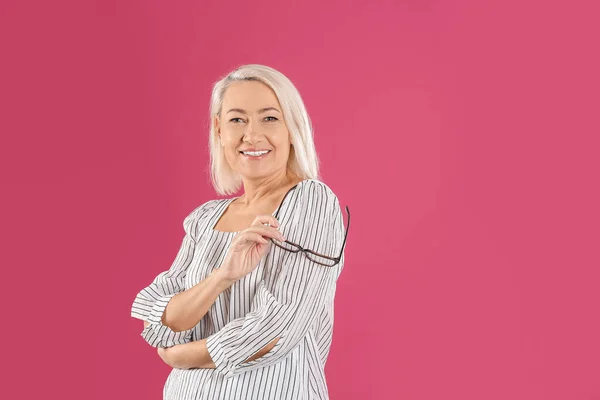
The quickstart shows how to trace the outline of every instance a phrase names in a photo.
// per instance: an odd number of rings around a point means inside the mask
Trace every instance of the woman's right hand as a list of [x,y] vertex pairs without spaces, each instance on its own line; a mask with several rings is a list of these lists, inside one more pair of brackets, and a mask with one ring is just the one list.
[[278,240],[282,242],[286,240],[279,231],[279,223],[273,216],[267,215],[258,215],[249,228],[237,234],[233,239],[222,265],[216,271],[226,283],[231,284],[242,278],[256,269],[261,258],[267,254],[270,248],[270,239]]

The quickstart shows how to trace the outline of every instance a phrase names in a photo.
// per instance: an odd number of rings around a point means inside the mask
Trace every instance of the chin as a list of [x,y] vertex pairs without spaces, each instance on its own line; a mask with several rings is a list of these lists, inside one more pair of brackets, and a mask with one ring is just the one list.
[[275,170],[271,169],[267,171],[268,170],[260,170],[256,169],[252,170],[244,168],[240,174],[243,178],[251,179],[255,179],[268,178],[274,176],[278,173],[279,170]]
[[274,173],[243,173],[240,175],[244,178],[251,179],[258,179],[267,178],[274,175]]

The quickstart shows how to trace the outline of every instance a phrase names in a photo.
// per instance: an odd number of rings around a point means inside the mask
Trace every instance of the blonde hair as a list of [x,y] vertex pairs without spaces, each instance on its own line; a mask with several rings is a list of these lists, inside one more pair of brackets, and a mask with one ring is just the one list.
[[319,162],[313,139],[312,125],[302,99],[297,89],[289,79],[277,70],[263,65],[251,64],[241,66],[236,69],[214,84],[210,103],[210,132],[209,143],[211,163],[211,179],[216,192],[221,195],[233,194],[238,191],[242,183],[242,177],[231,168],[219,143],[218,133],[215,124],[215,117],[220,115],[225,92],[232,83],[242,81],[259,81],[273,90],[282,108],[283,117],[290,134],[292,144],[288,161],[288,168],[295,174],[304,179],[319,179]]

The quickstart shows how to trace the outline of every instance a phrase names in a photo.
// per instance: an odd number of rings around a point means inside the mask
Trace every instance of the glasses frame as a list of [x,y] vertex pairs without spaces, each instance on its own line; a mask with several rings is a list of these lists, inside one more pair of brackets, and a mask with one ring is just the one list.
[[[343,244],[340,253],[337,257],[332,257],[321,254],[309,249],[304,248],[298,244],[287,240],[284,242],[296,248],[297,249],[290,249],[282,246],[273,239],[270,239],[273,244],[282,249],[286,251],[294,253],[303,252],[308,259],[313,262],[323,266],[329,267],[333,267],[337,265],[341,260],[342,255],[346,244],[348,233],[350,225],[350,214],[348,206],[346,204],[345,208],[347,216],[347,221]],[[312,259],[306,254],[312,254],[317,256],[323,258],[334,261],[334,264],[326,264]]]

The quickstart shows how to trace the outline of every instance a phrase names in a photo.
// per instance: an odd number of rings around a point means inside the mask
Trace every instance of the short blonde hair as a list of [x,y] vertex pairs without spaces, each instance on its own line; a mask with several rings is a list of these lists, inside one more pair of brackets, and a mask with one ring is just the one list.
[[259,81],[273,90],[282,108],[283,118],[290,133],[292,145],[288,162],[288,168],[295,174],[304,179],[319,179],[319,162],[314,143],[312,126],[302,99],[297,89],[289,79],[277,70],[263,65],[251,64],[241,66],[236,69],[214,84],[211,97],[210,108],[210,132],[209,143],[211,162],[211,179],[217,193],[221,195],[233,194],[238,191],[242,183],[241,176],[230,167],[219,141],[215,123],[215,117],[220,115],[226,90],[232,83],[242,81]]

